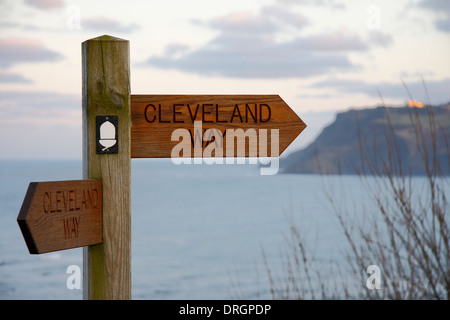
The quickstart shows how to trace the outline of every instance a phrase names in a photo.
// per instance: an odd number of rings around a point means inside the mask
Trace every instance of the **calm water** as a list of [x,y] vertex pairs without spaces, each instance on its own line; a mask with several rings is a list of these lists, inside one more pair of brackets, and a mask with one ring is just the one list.
[[[338,184],[336,178],[311,175],[288,175],[260,176],[258,167],[250,165],[174,165],[168,160],[132,160],[132,298],[137,299],[227,299],[240,297],[249,299],[270,298],[269,288],[262,256],[262,248],[274,271],[281,267],[286,246],[285,236],[289,234],[289,216],[310,237],[308,241],[317,260],[325,266],[341,260],[343,236],[324,196],[324,190],[329,188],[338,190],[341,183],[345,184],[352,199],[363,201],[364,197],[357,177],[343,177]],[[69,290],[66,285],[68,265],[82,265],[82,248],[39,255],[29,254],[16,220],[29,182],[76,179],[81,179],[81,161],[2,161],[0,165],[0,299],[82,299],[82,290]]]

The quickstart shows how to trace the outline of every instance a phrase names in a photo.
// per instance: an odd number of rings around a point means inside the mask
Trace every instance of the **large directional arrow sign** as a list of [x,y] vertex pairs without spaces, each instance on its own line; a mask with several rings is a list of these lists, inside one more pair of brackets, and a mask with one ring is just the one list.
[[30,183],[19,214],[17,220],[30,253],[37,254],[102,243],[102,180],[74,180],[72,181],[37,182]]
[[[307,126],[286,103],[277,95],[131,95],[131,158],[173,158],[174,152],[181,157],[197,157],[218,156],[205,150],[223,147],[223,157],[250,156],[264,157],[268,156],[275,157],[279,156],[302,131]],[[183,139],[190,143],[191,150],[178,153],[178,146]],[[236,147],[233,153],[227,147],[227,140],[232,140],[230,144]],[[236,149],[240,140],[242,152]]]

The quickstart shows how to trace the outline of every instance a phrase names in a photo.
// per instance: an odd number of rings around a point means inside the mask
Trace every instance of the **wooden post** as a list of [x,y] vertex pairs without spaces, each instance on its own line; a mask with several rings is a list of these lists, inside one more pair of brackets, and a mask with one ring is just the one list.
[[[105,35],[82,42],[82,99],[83,121],[83,179],[102,179],[103,193],[103,243],[83,248],[83,299],[131,299],[131,184],[130,129],[131,125],[130,94],[129,41]],[[97,116],[117,116],[117,135],[118,153],[97,154],[98,134],[96,120]]]

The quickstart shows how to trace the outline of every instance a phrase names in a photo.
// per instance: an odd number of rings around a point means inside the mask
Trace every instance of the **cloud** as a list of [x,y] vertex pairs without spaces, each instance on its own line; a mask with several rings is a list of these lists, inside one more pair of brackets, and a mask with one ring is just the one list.
[[168,56],[172,57],[179,56],[188,51],[190,47],[187,45],[181,43],[175,42],[173,42],[166,46],[165,51],[165,55]]
[[304,52],[300,54],[296,54],[285,52],[278,47],[274,50],[266,49],[263,55],[256,54],[252,57],[246,53],[242,54],[232,51],[204,51],[194,53],[177,60],[156,57],[148,60],[149,64],[158,66],[164,68],[174,68],[189,72],[212,76],[220,76],[242,78],[281,78],[306,77],[323,74],[335,70],[345,69],[349,70],[358,68],[342,55],[314,54],[310,52]]
[[446,19],[439,19],[435,21],[435,25],[438,30],[446,32],[450,32],[450,14],[449,17]]
[[312,87],[317,88],[327,88],[331,87],[340,89],[345,88],[343,89],[347,88],[349,90],[353,90],[350,88],[358,88],[366,86],[367,84],[365,81],[357,79],[340,79],[332,77],[333,78],[327,78],[327,79],[316,82]]
[[32,81],[26,78],[22,75],[14,73],[4,72],[0,71],[0,83],[32,83]]
[[276,27],[273,21],[269,20],[263,20],[251,12],[244,11],[242,12],[233,12],[224,16],[213,19],[206,24],[206,25],[218,30],[226,30],[226,32],[231,34],[238,33],[242,32],[247,34],[264,33],[271,33],[275,31]]
[[424,9],[434,12],[435,16],[434,24],[437,29],[444,32],[450,32],[450,1],[446,0],[421,0],[418,4],[418,6]]
[[132,23],[128,24],[124,24],[114,19],[102,16],[91,18],[83,19],[81,23],[81,27],[90,30],[109,33],[120,32],[124,33],[128,33],[134,31],[140,27],[136,24]]
[[30,62],[53,62],[62,59],[62,55],[55,51],[45,48],[42,43],[34,39],[16,38],[8,38],[4,39],[0,39],[0,67],[6,68],[19,63]]
[[52,9],[58,9],[62,8],[66,5],[65,4],[63,0],[25,0],[25,3],[31,6],[36,8],[45,10]]
[[384,46],[391,44],[392,39],[380,33],[373,35],[369,44],[357,35],[338,31],[301,36],[301,30],[310,24],[309,20],[301,14],[284,7],[263,7],[259,13],[245,12],[235,12],[203,22],[195,21],[195,23],[217,30],[219,34],[211,41],[198,49],[176,56],[167,54],[170,50],[166,50],[164,55],[151,57],[146,61],[147,65],[168,69],[175,69],[204,75],[247,78],[272,78],[307,77],[319,75],[332,71],[344,72],[359,69],[360,66],[350,61],[347,55],[350,52],[362,52],[368,50],[371,45]]
[[345,9],[346,7],[343,3],[335,1],[336,0],[280,0],[282,3],[290,5],[294,4],[297,5],[309,6],[324,7],[329,7],[335,9]]
[[369,33],[369,42],[378,46],[385,47],[387,47],[394,43],[393,38],[390,34],[386,34],[378,30],[371,30]]
[[282,21],[286,24],[298,28],[302,28],[310,24],[309,20],[306,16],[296,13],[295,11],[289,10],[283,7],[275,6],[267,6],[262,8],[262,15],[268,17],[273,20],[278,21]]
[[450,4],[448,0],[422,0],[417,4],[421,7],[424,8],[438,12],[449,12],[450,10]]
[[327,51],[325,52],[334,51],[340,51],[344,52],[351,51],[363,51],[368,49],[368,45],[364,43],[364,41],[357,36],[349,34],[349,35],[338,32],[331,33],[321,34],[299,38],[293,42],[297,43],[299,48],[306,48],[311,51]]
[[390,98],[407,100],[410,98],[409,93],[411,94],[411,98],[415,100],[428,101],[428,95],[432,103],[442,103],[450,101],[450,78],[440,80],[424,81],[418,80],[405,82],[405,86],[400,80],[396,83],[387,82],[371,83],[367,83],[366,81],[357,79],[347,79],[329,78],[317,82],[310,87],[315,88],[320,88],[327,89],[332,88],[338,90],[339,92],[356,93],[362,93],[374,98],[378,98],[380,94],[384,98]]

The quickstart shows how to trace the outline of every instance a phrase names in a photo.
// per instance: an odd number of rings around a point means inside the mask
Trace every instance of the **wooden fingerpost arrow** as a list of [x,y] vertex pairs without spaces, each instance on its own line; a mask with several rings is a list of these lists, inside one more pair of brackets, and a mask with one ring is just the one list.
[[[228,139],[236,139],[230,143],[235,146],[229,154],[230,149],[222,151],[224,157],[237,157],[237,152],[233,152],[239,139],[229,133],[237,130],[248,131],[247,139],[243,140],[242,151],[242,156],[265,157],[278,157],[304,129],[306,125],[284,101],[279,95],[131,95],[131,115],[132,119],[131,136],[131,158],[171,158],[175,146],[179,143],[178,139],[173,139],[172,134],[178,129],[183,129],[189,132],[191,149],[182,157],[203,157],[205,148],[211,143],[220,144],[225,149]],[[278,150],[269,150],[272,144],[270,130],[278,130],[277,140]],[[265,145],[269,149],[261,154],[261,138],[266,139]],[[200,152],[196,152],[196,145],[200,146]],[[201,128],[195,124],[201,122]],[[212,140],[210,135],[215,135]]]
[[102,243],[102,180],[74,180],[72,181],[31,182],[29,186],[20,211],[17,220],[30,253],[38,254]]
[[82,80],[83,178],[88,179],[103,179],[103,240],[102,244],[85,247],[83,251],[83,299],[131,299],[131,185],[130,128],[131,123],[130,114],[130,84],[129,41],[105,35],[82,42]]

